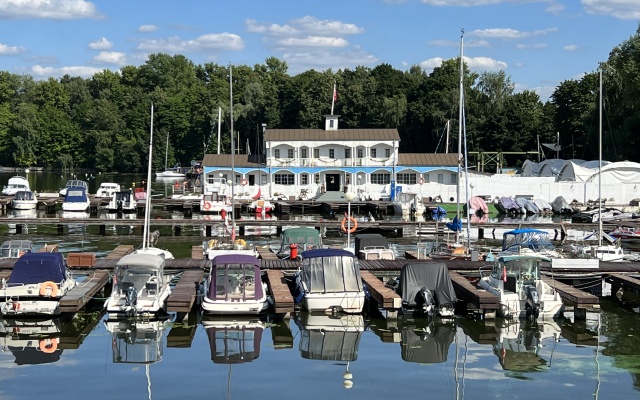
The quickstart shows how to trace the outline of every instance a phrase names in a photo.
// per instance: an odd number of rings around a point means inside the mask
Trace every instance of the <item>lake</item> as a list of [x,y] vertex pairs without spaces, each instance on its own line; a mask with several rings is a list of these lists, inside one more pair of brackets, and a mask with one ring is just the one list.
[[[570,315],[561,320],[533,325],[518,321],[486,320],[458,317],[452,320],[401,319],[387,321],[379,317],[348,316],[340,318],[302,313],[284,321],[203,319],[195,312],[182,322],[171,321],[133,325],[107,323],[100,309],[101,299],[95,299],[93,311],[77,314],[72,320],[26,321],[0,321],[0,364],[5,370],[0,376],[0,397],[17,399],[40,397],[63,398],[67,400],[125,398],[129,399],[222,398],[226,399],[291,398],[327,399],[332,398],[369,399],[424,397],[440,399],[485,399],[489,398],[534,399],[638,398],[640,386],[640,317],[636,309],[621,307],[616,301],[604,300],[601,313],[589,313],[587,322],[571,321]],[[61,252],[95,252],[101,257],[120,244],[140,245],[141,221],[133,221],[131,226],[108,228],[106,236],[98,235],[97,227],[73,226],[67,234],[57,235],[55,226],[29,225],[29,234],[15,235],[10,226],[0,226],[0,238],[33,239],[35,247],[58,243]],[[198,228],[173,237],[170,229],[164,230],[157,246],[167,248],[178,258],[190,257],[192,247],[204,239]],[[416,237],[389,239],[399,248],[415,246]],[[278,242],[273,233],[253,238],[260,244]],[[327,243],[344,243],[344,236],[327,237]],[[50,190],[64,186],[65,179],[61,179]]]

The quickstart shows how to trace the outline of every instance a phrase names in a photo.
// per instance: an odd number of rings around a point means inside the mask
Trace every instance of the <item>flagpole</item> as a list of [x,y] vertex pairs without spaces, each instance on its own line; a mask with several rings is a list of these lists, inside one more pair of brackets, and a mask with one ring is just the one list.
[[334,108],[336,97],[336,83],[334,80],[334,85],[333,92],[331,108],[331,114],[332,116],[334,112]]

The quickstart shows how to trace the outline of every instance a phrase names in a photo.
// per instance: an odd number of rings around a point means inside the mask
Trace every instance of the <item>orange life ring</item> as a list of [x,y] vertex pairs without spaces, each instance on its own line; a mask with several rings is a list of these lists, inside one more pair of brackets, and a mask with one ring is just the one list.
[[175,188],[179,188],[180,187],[180,183],[178,182],[177,181],[174,185]]
[[204,202],[204,209],[207,210],[211,209],[212,206],[211,203],[207,201],[208,202]]
[[242,186],[246,186],[248,184],[248,180],[245,178],[244,177],[241,181]]
[[58,293],[58,287],[56,283],[51,281],[47,281],[43,283],[42,283],[40,287],[39,293],[42,297],[47,295],[47,289],[51,290],[49,297],[55,297]]
[[50,339],[43,339],[39,341],[39,349],[44,353],[50,354],[55,352],[57,349],[58,343],[58,339],[56,338],[52,338]]
[[422,177],[420,177],[418,181],[421,186],[424,182],[424,178]]
[[343,232],[346,232],[353,233],[356,231],[357,227],[357,222],[355,218],[353,217],[348,217],[348,218],[351,222],[351,229],[348,230],[346,226],[345,225],[347,221],[347,217],[344,217],[341,222],[341,228]]

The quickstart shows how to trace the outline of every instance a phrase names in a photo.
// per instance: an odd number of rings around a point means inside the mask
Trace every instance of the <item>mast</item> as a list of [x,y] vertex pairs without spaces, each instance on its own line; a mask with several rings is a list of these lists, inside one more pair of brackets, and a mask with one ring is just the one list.
[[235,183],[234,160],[235,153],[234,140],[233,101],[232,74],[232,66],[233,65],[229,64],[229,73],[230,95],[230,112],[231,144],[231,183],[232,181],[231,190],[231,204],[232,208],[231,212],[232,216],[232,240],[234,239],[236,226],[235,225],[235,204],[234,189]]
[[217,154],[220,154],[221,146],[221,107],[219,107],[218,114],[218,129],[217,148]]
[[[458,141],[458,161],[456,189],[456,198],[457,202],[456,207],[456,216],[460,221],[460,196],[461,194],[460,189],[462,154],[462,144],[463,122],[464,114],[463,109],[464,105],[463,92],[464,75],[463,52],[463,43],[464,29],[461,33],[460,52],[460,56],[459,60],[460,64],[459,89],[459,118]],[[456,234],[456,243],[459,243],[459,234]]]
[[143,250],[147,249],[148,245],[149,225],[150,217],[151,199],[152,157],[153,129],[154,106],[151,102],[151,116],[150,129],[149,152],[148,170],[147,179],[147,187],[146,189],[147,193],[145,201],[145,217],[143,229],[143,242],[142,246]]
[[[465,189],[465,202],[470,201],[469,194],[468,163],[467,139],[466,130],[466,116],[464,108],[464,104],[465,98],[463,80],[464,76],[463,61],[463,43],[464,29],[461,30],[461,57],[460,102],[460,124],[462,128],[464,147],[464,167]],[[470,208],[468,204],[466,214],[467,220],[466,224],[467,236],[467,252],[470,248]],[[458,178],[458,188],[460,184]],[[458,208],[460,203],[458,201]]]
[[169,137],[169,132],[167,132],[166,146],[165,157],[165,172],[168,168],[168,155]]
[[447,120],[446,127],[446,140],[445,149],[445,153],[448,153],[449,149],[449,144],[450,126],[450,120]]
[[603,222],[602,221],[602,201],[601,184],[602,176],[601,178],[602,168],[602,124],[603,102],[603,80],[602,69],[600,69],[599,74],[599,162],[598,166],[599,170],[598,179],[598,190],[599,220],[599,224],[598,245],[601,246],[602,244]]

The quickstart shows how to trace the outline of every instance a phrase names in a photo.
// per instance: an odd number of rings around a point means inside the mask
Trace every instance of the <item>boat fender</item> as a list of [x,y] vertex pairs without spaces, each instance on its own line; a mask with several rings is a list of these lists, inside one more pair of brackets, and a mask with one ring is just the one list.
[[217,245],[218,241],[216,239],[212,239],[208,241],[208,249],[212,249]]
[[346,225],[345,225],[347,221],[347,217],[344,217],[341,222],[341,230],[346,233],[348,231],[349,233],[353,233],[356,231],[357,227],[357,220],[353,217],[348,217],[348,218],[351,222],[351,227],[349,230]]
[[58,292],[58,287],[56,283],[51,281],[47,281],[41,284],[39,292],[40,296],[46,296],[53,297],[57,296]]
[[58,338],[52,338],[48,339],[43,339],[39,341],[39,349],[44,353],[50,354],[55,352],[57,350],[58,344]]
[[245,248],[247,244],[245,240],[241,239],[237,239],[236,241],[235,239],[235,244],[241,248]]

